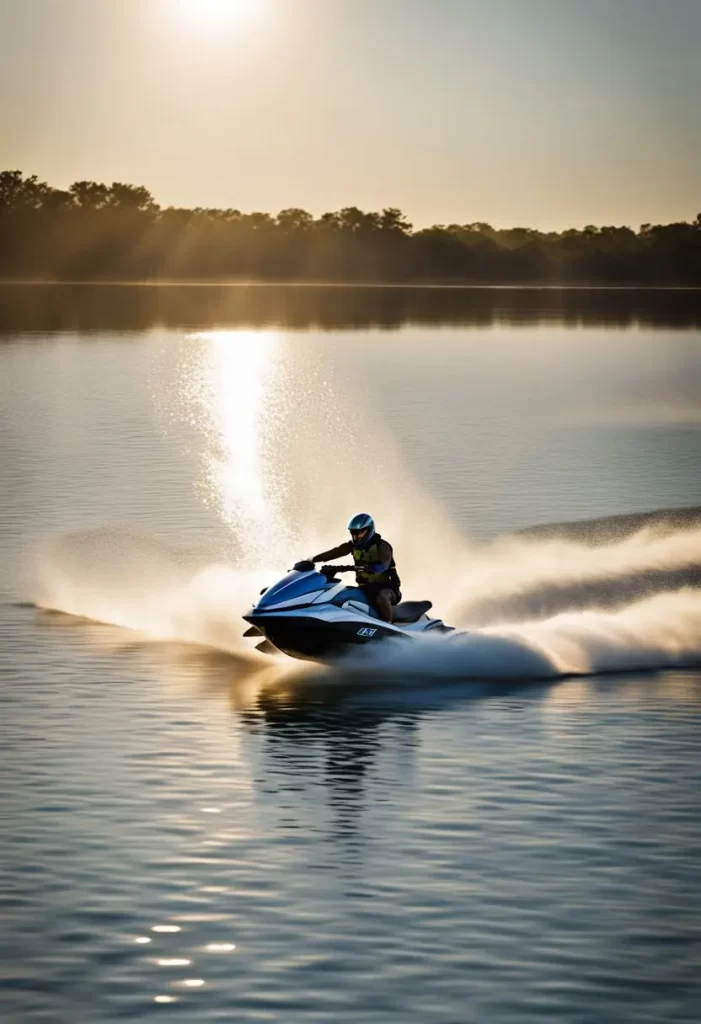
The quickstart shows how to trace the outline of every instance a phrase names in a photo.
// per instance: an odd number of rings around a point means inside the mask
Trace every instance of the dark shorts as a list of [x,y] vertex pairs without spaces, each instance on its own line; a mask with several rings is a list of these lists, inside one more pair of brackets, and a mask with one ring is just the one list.
[[401,601],[401,592],[386,583],[368,583],[361,585],[361,589],[372,606],[376,608],[376,602],[378,594],[384,590],[388,591],[391,595],[390,599],[392,604],[395,605]]

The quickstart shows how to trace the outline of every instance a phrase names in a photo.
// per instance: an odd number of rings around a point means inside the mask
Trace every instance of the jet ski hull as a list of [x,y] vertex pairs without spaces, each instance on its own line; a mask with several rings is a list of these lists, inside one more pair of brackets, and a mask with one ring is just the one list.
[[345,621],[335,622],[302,614],[288,613],[284,615],[249,614],[243,618],[254,627],[279,651],[293,657],[309,660],[325,660],[344,653],[358,646],[390,638],[409,639],[406,635],[378,621],[371,624]]

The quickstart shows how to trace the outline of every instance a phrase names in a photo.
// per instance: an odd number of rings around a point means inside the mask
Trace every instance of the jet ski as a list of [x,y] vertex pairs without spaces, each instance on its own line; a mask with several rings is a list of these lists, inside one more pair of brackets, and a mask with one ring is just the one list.
[[453,628],[427,614],[433,605],[431,601],[403,601],[395,606],[392,624],[383,621],[359,587],[347,585],[336,577],[339,571],[350,571],[343,567],[326,566],[317,571],[312,562],[301,562],[278,582],[262,591],[259,600],[243,618],[251,625],[244,635],[262,637],[257,649],[265,653],[282,652],[299,659],[324,660],[346,652],[357,646],[391,639],[409,641],[424,635],[454,632]]

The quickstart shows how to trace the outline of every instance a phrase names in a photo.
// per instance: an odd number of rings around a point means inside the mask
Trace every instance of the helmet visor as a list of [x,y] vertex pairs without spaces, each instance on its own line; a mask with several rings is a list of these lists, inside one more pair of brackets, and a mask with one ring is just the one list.
[[359,544],[363,542],[366,538],[369,532],[367,527],[361,530],[350,530],[352,540],[354,544]]

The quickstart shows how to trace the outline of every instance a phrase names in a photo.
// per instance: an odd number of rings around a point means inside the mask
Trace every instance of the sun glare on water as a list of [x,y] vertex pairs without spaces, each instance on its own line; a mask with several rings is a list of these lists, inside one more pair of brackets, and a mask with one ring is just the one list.
[[217,509],[222,519],[241,542],[252,564],[273,564],[286,553],[284,520],[270,433],[285,410],[276,404],[283,401],[284,387],[279,379],[281,370],[280,341],[276,332],[259,330],[213,330],[193,334],[191,354],[195,362],[187,362],[183,368],[182,398],[189,416],[199,429],[202,439],[203,494],[208,505]]

